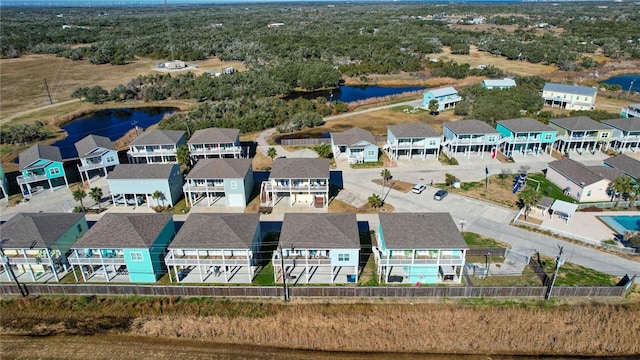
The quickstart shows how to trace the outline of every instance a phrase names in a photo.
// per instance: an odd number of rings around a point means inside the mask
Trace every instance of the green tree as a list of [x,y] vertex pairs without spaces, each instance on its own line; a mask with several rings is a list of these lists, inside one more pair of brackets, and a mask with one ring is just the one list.
[[459,181],[457,177],[455,175],[448,173],[446,173],[445,176],[445,181],[446,185],[450,186],[451,185],[454,183]]
[[191,157],[190,152],[188,146],[183,144],[184,145],[179,146],[176,151],[176,158],[179,164],[183,165],[185,168],[189,169],[191,166]]
[[381,197],[377,194],[376,195],[375,193],[368,197],[368,201],[370,205],[374,208],[377,208],[382,206],[383,205],[383,201]]
[[101,206],[100,202],[103,196],[103,192],[101,188],[99,187],[95,187],[91,188],[89,193],[89,197],[97,203],[99,208],[99,212],[101,212]]
[[434,99],[433,99],[429,101],[428,108],[430,112],[431,115],[436,114],[439,106],[439,104],[438,100]]
[[267,156],[272,160],[277,156],[277,152],[275,148],[274,147],[270,147],[267,151]]
[[72,194],[74,200],[80,202],[81,207],[83,212],[85,211],[85,206],[84,208],[83,200],[87,195],[87,194],[83,189],[79,188],[75,190],[74,190]]
[[542,194],[536,189],[532,187],[528,187],[522,191],[519,195],[519,197],[521,204],[525,209],[524,214],[525,220],[526,220],[530,211],[531,207],[537,204],[537,202],[541,200]]
[[391,172],[387,169],[386,168],[381,170],[382,184],[382,194],[384,197],[384,188],[386,184],[387,181],[392,178]]
[[322,158],[329,158],[329,159],[333,157],[333,153],[330,144],[321,144],[313,147],[313,150],[317,152],[319,157]]
[[628,195],[633,189],[633,186],[629,177],[625,176],[620,177],[615,179],[611,185],[611,188],[615,191],[614,195],[616,199],[615,207],[619,206],[620,199],[624,196]]
[[163,201],[162,202],[163,207],[165,204],[165,198],[166,200],[164,193],[158,190],[157,190],[152,193],[152,197],[156,206],[159,206],[159,201]]

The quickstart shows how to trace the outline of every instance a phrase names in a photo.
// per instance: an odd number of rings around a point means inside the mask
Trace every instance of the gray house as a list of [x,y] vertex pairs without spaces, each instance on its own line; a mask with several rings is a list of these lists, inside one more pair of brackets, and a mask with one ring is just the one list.
[[601,123],[613,129],[612,139],[609,144],[612,149],[619,152],[633,151],[634,152],[640,151],[640,119],[636,118],[619,118],[621,119],[602,120]]
[[[116,166],[107,179],[111,194],[112,200],[115,206],[123,205],[126,206],[138,206],[145,202],[150,206],[174,206],[178,201],[182,194],[183,178],[178,164],[121,164]],[[153,195],[157,191],[161,194],[160,198],[154,199]]]
[[187,143],[190,152],[190,156],[195,160],[205,158],[223,158],[225,157],[238,158],[242,157],[242,148],[240,144],[238,129],[224,128],[208,128],[195,131]]
[[341,133],[331,133],[331,144],[334,156],[337,160],[343,153],[350,164],[355,163],[361,163],[374,162],[378,161],[379,149],[373,136],[370,132],[360,128],[353,128]]
[[96,170],[106,176],[108,170],[119,164],[119,160],[117,151],[112,141],[106,137],[94,135],[89,135],[74,144],[81,162],[77,167],[83,181],[86,178],[87,183],[90,184],[89,172]]
[[410,160],[415,155],[419,155],[423,160],[429,154],[437,158],[439,154],[441,136],[429,125],[420,123],[407,123],[396,125],[388,126],[387,131],[387,142],[384,147],[391,157],[397,160],[402,156],[406,156]]
[[127,153],[130,163],[141,163],[145,164],[158,163],[177,163],[176,152],[178,147],[186,143],[186,136],[184,131],[172,130],[153,130],[140,134],[130,145]]
[[453,122],[448,122],[443,124],[443,133],[444,139],[442,143],[443,151],[450,157],[454,157],[459,153],[469,156],[474,152],[483,158],[485,153],[491,151],[496,151],[501,139],[499,131],[482,121],[473,119],[471,120],[464,120]]
[[328,204],[329,196],[329,180],[330,176],[329,159],[323,158],[279,158],[274,161],[268,181],[264,181],[261,186],[260,197],[260,201],[263,206],[274,206],[284,200],[291,206],[298,204],[311,207],[326,208]]
[[615,156],[611,157],[604,160],[604,165],[608,167],[614,168],[619,170],[637,182],[640,178],[640,161],[627,155],[622,154]]
[[261,237],[259,214],[207,214],[191,213],[168,248],[168,252],[164,260],[169,272],[172,282],[229,283],[252,283],[257,265],[256,257],[260,251]]
[[192,207],[202,200],[206,199],[206,206],[220,205],[230,207],[245,207],[250,198],[254,183],[251,159],[222,158],[200,159],[186,177],[186,181],[183,187],[183,191],[188,203]]

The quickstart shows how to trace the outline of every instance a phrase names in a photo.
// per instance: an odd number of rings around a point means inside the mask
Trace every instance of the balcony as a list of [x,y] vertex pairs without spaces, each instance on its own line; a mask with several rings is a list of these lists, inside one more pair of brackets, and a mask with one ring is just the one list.
[[451,143],[455,145],[460,145],[460,144],[464,145],[471,144],[489,144],[496,143],[497,139],[491,142],[486,140],[485,137],[477,137],[475,138],[458,138],[451,140]]
[[266,183],[265,188],[266,191],[289,191],[293,192],[297,191],[306,192],[327,192],[329,188],[328,185],[323,185],[328,182],[324,182],[320,184],[306,183],[298,183],[294,181],[292,182],[283,182],[273,183],[275,182]]
[[192,184],[188,182],[183,185],[183,191],[186,192],[225,192],[224,183],[216,184]]
[[206,148],[198,147],[190,147],[190,152],[191,156],[217,156],[222,157],[225,155],[240,155],[242,152],[242,148],[239,146],[235,146],[227,147],[222,146],[218,147],[204,147]]
[[624,117],[631,118],[631,117],[636,118],[640,117],[640,107],[636,106],[635,107],[629,106],[627,107],[622,109],[621,115]]
[[131,149],[126,153],[130,156],[135,157],[147,157],[147,156],[151,157],[156,156],[175,156],[176,154],[176,149],[155,149],[150,151],[146,150],[133,149],[132,151]]
[[[282,261],[284,262],[285,267],[294,265],[299,266],[307,265],[312,266],[326,266],[331,265],[331,258],[324,256],[311,256],[307,257],[300,255],[301,256],[292,255],[290,256],[284,256]],[[279,254],[275,253],[272,260],[274,265],[279,266],[281,265],[281,262]]]
[[610,140],[608,138],[600,139],[596,136],[590,135],[574,135],[570,136],[559,136],[555,139],[567,142],[574,142],[593,141],[606,141]]
[[445,265],[460,266],[464,265],[464,258],[460,257],[444,256],[438,259],[437,257],[419,256],[413,259],[411,257],[397,256],[395,255],[390,258],[388,256],[382,255],[380,259],[382,265],[393,265],[397,266],[412,265]]
[[81,165],[78,167],[79,171],[88,171],[96,169],[100,169],[104,168],[104,165],[102,161],[99,162],[89,163],[86,165]]
[[47,181],[48,178],[47,175],[30,175],[26,177],[22,175],[18,176],[17,177],[17,181],[19,185],[23,185],[25,184],[43,181]]
[[184,255],[180,256],[170,252],[165,256],[165,264],[168,266],[248,266],[252,260],[251,257],[245,256],[227,256],[223,257],[219,255],[213,256],[206,256]]
[[108,253],[108,256],[101,256],[101,251],[89,251],[79,250],[76,252],[74,251],[68,258],[68,262],[72,265],[103,265],[101,264],[110,265],[126,265],[126,262],[123,253]]

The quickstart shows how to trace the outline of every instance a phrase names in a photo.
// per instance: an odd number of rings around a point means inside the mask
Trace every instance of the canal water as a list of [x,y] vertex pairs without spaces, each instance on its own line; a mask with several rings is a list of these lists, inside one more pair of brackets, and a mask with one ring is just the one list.
[[640,92],[640,74],[626,74],[612,77],[602,82],[602,83],[610,85],[619,85],[623,91],[629,91],[636,92]]
[[424,91],[427,89],[423,87],[394,87],[372,86],[348,86],[344,85],[336,89],[310,92],[300,92],[292,94],[285,99],[303,98],[308,99],[315,99],[319,97],[323,97],[328,101],[341,101],[347,103],[372,98],[383,97],[391,95],[395,95],[408,92],[419,91]]

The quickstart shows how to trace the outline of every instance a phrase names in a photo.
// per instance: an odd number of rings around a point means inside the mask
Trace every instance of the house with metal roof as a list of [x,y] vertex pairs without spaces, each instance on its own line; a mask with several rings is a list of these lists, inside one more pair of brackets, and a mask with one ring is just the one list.
[[625,154],[614,156],[608,158],[604,160],[604,165],[608,167],[614,168],[619,170],[629,177],[636,181],[640,180],[640,161]]
[[132,282],[155,283],[165,272],[164,257],[167,247],[175,235],[175,227],[172,216],[168,214],[144,213],[106,213],[71,248],[72,252],[67,258],[68,262],[72,267],[76,282],[81,281],[76,274],[81,273],[81,279],[85,282]]
[[261,206],[276,206],[281,203],[287,204],[290,206],[299,205],[320,208],[327,208],[329,199],[329,182],[330,176],[329,159],[323,158],[276,158],[270,172],[269,179],[261,184],[260,197]]
[[486,79],[482,81],[481,85],[483,88],[490,89],[498,89],[502,90],[517,86],[517,85],[514,79],[506,78],[502,79]]
[[82,181],[86,180],[90,186],[90,181],[89,172],[97,171],[100,175],[107,176],[107,171],[119,163],[118,153],[112,141],[107,137],[93,135],[89,135],[74,144],[81,162],[77,167]]
[[239,129],[223,128],[208,128],[195,131],[191,137],[187,142],[191,157],[195,160],[206,158],[221,158],[225,157],[238,158],[242,157],[243,153],[239,138]]
[[19,167],[21,174],[16,179],[23,195],[30,198],[35,193],[43,189],[46,184],[52,192],[56,186],[62,186],[62,180],[67,188],[69,187],[65,172],[63,160],[59,148],[47,145],[36,144],[19,154]]
[[428,154],[437,158],[439,155],[441,138],[440,134],[427,124],[419,123],[408,123],[388,126],[387,131],[387,142],[384,146],[384,150],[387,151],[392,158],[397,160],[402,157],[411,160],[414,155],[417,155],[424,160]]
[[423,108],[427,110],[429,109],[429,104],[432,100],[436,100],[438,102],[438,106],[437,111],[441,111],[455,108],[456,104],[462,100],[455,88],[451,87],[445,87],[443,88],[433,89],[426,91],[423,95]]
[[380,221],[377,233],[377,244],[372,251],[376,259],[380,280],[387,283],[432,284],[449,282],[454,283],[461,283],[462,273],[468,247],[450,214],[446,213],[382,213],[378,216]]
[[379,150],[375,138],[369,131],[356,127],[340,133],[331,133],[331,147],[335,158],[346,157],[349,164],[358,163],[377,162],[379,157]]
[[628,118],[640,118],[640,104],[631,104],[627,106],[622,108],[621,113],[621,117]]
[[564,191],[565,194],[575,199],[579,202],[587,202],[610,201],[611,197],[610,183],[623,174],[622,172],[602,166],[596,166],[590,167],[568,158],[565,158],[549,163],[546,174],[546,178]]
[[169,246],[167,254],[164,259],[172,282],[195,283],[251,283],[255,275],[261,243],[260,214],[231,214],[191,213],[182,226]]
[[315,214],[285,213],[277,249],[273,252],[272,260],[275,281],[282,283],[284,276],[290,284],[307,283],[358,283],[360,243],[356,215],[347,213]]
[[[111,197],[114,206],[139,206],[146,202],[147,206],[174,206],[179,200],[182,194],[183,178],[178,164],[118,164],[109,175],[107,179]],[[154,194],[161,196],[154,199]]]
[[251,159],[229,158],[207,158],[199,160],[191,171],[187,174],[183,188],[184,195],[187,202],[191,207],[199,205],[214,206],[220,206],[244,208],[249,201],[254,183]]
[[462,120],[454,122],[447,122],[443,124],[443,135],[444,139],[441,145],[444,152],[450,157],[455,157],[460,153],[468,157],[474,152],[483,159],[486,152],[497,151],[497,148],[500,143],[500,132],[486,123],[479,120],[472,119],[470,120]]
[[625,118],[606,120],[602,120],[600,123],[605,125],[613,129],[613,134],[610,142],[609,143],[610,148],[618,152],[624,152],[631,151],[635,152],[640,151],[640,118],[628,117],[630,118]]
[[184,131],[174,130],[160,130],[156,129],[143,133],[131,142],[127,154],[130,163],[140,163],[144,164],[161,163],[177,163],[176,153],[178,148],[186,143],[186,136]]
[[551,151],[552,146],[556,139],[556,130],[532,118],[520,118],[514,119],[498,121],[496,127],[502,138],[501,151],[508,156],[512,156],[516,154],[527,155],[539,155],[544,152]]
[[[14,277],[22,282],[45,282],[58,281],[70,271],[70,267],[65,256],[69,250],[88,229],[88,225],[83,213],[19,213],[0,225],[0,231],[1,235],[0,248],[5,259],[3,263],[4,271],[0,275],[1,281],[13,281]],[[10,269],[5,268],[8,262]]]
[[580,154],[585,151],[589,151],[594,153],[604,147],[606,149],[613,136],[613,129],[590,118],[585,116],[580,116],[576,117],[549,119],[549,126],[557,131],[556,140],[553,147],[562,153],[571,151],[575,151]]
[[579,86],[554,83],[546,83],[543,89],[542,95],[546,106],[556,107],[561,109],[572,110],[591,110],[595,109],[595,102],[597,94],[597,89],[592,87]]

